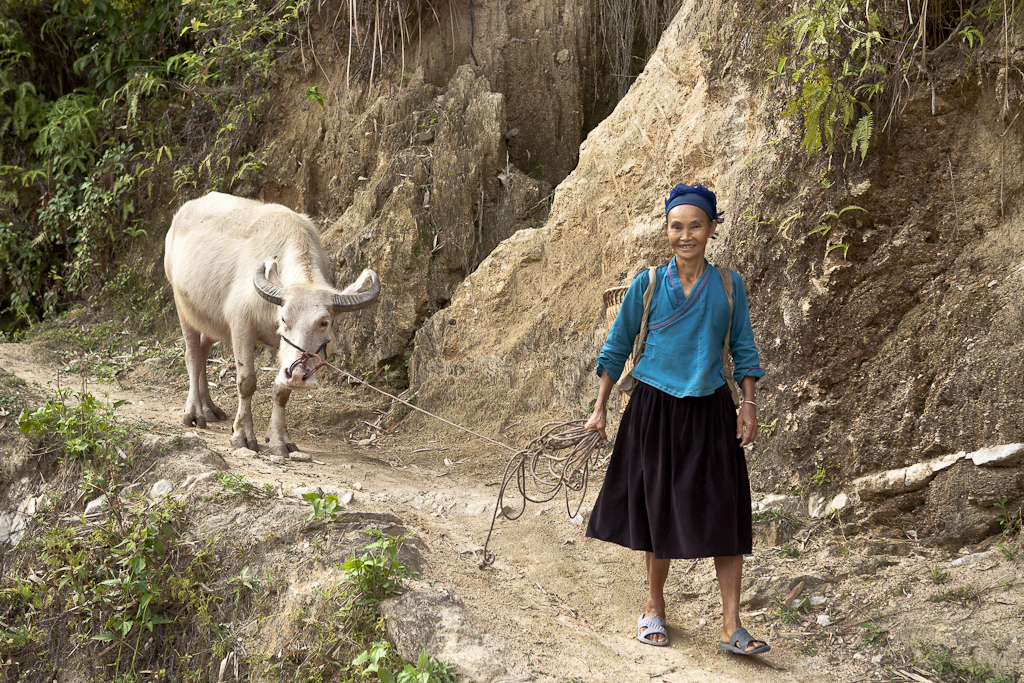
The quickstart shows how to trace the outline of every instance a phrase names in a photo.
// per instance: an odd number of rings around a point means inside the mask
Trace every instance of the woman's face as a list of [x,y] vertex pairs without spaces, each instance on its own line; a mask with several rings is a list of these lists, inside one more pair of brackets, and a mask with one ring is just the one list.
[[677,262],[677,269],[688,266],[698,268],[704,262],[707,243],[717,228],[717,221],[711,221],[706,213],[699,207],[683,204],[672,208],[667,216],[666,231],[669,242]]

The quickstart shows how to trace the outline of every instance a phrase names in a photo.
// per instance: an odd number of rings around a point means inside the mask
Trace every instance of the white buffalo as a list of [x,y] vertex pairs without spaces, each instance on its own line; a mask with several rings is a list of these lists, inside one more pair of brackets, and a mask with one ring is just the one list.
[[[273,389],[273,408],[266,439],[273,453],[284,456],[297,449],[285,426],[285,406],[292,390],[316,385],[314,353],[322,353],[330,341],[331,322],[337,314],[370,306],[380,295],[380,280],[372,270],[364,270],[356,282],[340,292],[333,287],[333,269],[313,223],[307,217],[282,206],[213,192],[202,198],[188,202],[177,211],[166,237],[165,272],[171,285],[186,346],[185,358],[190,384],[182,424],[205,428],[207,421],[226,420],[226,414],[214,404],[209,391],[206,368],[209,350],[215,341],[231,342],[236,361],[239,402],[231,440],[233,446],[258,450],[251,412],[251,398],[257,386],[254,362],[256,341],[278,349],[280,367]],[[368,279],[372,287],[364,293],[358,291]]]

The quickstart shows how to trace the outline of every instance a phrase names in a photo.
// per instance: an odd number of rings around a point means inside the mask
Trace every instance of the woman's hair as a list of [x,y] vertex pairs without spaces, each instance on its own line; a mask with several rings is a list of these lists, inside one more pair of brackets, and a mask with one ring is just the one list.
[[722,222],[724,213],[717,210],[717,199],[715,193],[701,184],[692,186],[680,183],[672,189],[666,203],[666,218],[670,210],[676,206],[687,204],[696,206],[704,211],[712,221]]

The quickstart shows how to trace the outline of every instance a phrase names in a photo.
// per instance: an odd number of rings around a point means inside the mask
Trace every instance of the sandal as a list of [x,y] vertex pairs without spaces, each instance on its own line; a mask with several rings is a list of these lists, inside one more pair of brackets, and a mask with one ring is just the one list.
[[[757,640],[752,637],[746,629],[741,627],[734,632],[730,639],[730,643],[720,642],[718,646],[719,650],[727,651],[742,655],[756,655],[771,650],[770,646],[764,641]],[[746,650],[750,645],[759,642],[763,644],[752,650]]]
[[[658,647],[663,647],[668,646],[668,637],[665,625],[665,621],[656,615],[646,616],[642,613],[637,621],[638,628],[637,639],[642,643]],[[665,641],[654,641],[649,638],[650,635],[659,633],[665,636]]]

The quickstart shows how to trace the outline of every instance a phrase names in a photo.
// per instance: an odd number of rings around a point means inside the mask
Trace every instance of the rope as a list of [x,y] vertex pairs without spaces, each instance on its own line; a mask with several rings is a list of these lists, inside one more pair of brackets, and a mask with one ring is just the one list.
[[[589,481],[589,470],[592,460],[596,463],[595,453],[598,449],[600,437],[597,431],[584,431],[582,419],[567,422],[547,423],[541,430],[541,434],[524,449],[516,453],[506,466],[481,561],[477,566],[481,569],[492,566],[496,555],[487,550],[492,535],[499,509],[510,522],[518,519],[525,511],[527,501],[538,503],[548,502],[564,490],[567,512],[571,518],[578,514],[586,495]],[[504,512],[503,501],[506,489],[514,476],[522,500],[522,509],[513,515]],[[531,497],[527,491],[527,471],[538,493],[538,498]],[[575,511],[571,509],[570,492],[582,492]],[[559,454],[570,449],[567,454]]]
[[[330,367],[343,376],[443,423],[515,453],[506,466],[479,567],[484,569],[492,565],[496,556],[487,549],[493,533],[499,509],[510,522],[518,519],[525,511],[527,501],[538,503],[548,502],[564,490],[567,512],[571,518],[578,514],[588,489],[590,464],[596,463],[600,437],[598,432],[584,430],[584,420],[548,423],[541,428],[541,434],[519,452],[507,445],[449,421],[378,388],[325,360],[317,353],[309,353],[296,346],[302,355],[291,366],[290,373],[310,358],[316,358],[319,364],[305,376],[324,366]],[[514,515],[504,513],[503,502],[507,487],[515,476],[523,507]],[[530,496],[527,490],[527,471],[538,493],[536,498]],[[574,512],[571,507],[570,492],[582,492]]]

